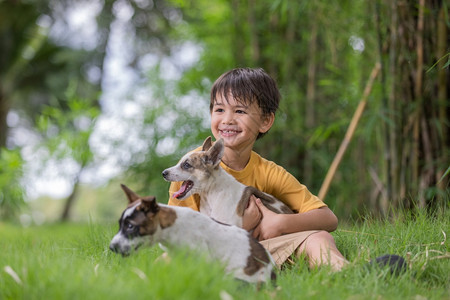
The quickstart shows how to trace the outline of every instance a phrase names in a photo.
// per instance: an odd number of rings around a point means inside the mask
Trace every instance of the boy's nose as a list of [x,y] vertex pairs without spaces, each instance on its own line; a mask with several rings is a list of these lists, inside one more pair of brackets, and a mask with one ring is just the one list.
[[234,121],[234,115],[231,113],[228,112],[223,115],[222,123],[225,124],[232,124]]

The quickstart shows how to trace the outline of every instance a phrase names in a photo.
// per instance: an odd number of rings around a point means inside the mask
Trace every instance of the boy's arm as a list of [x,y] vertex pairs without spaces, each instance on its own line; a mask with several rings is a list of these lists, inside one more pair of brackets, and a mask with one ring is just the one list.
[[[324,230],[329,232],[333,231],[337,228],[338,220],[332,211],[327,207],[323,207],[302,213],[294,214],[278,214],[271,211],[264,206],[260,200],[253,196],[249,200],[254,202],[261,215],[260,223],[254,228],[253,236],[259,240],[263,240],[279,236],[285,234],[310,230]],[[251,204],[244,215],[244,221],[247,214],[254,214],[250,211],[256,207]],[[256,223],[256,221],[250,221],[247,223]]]

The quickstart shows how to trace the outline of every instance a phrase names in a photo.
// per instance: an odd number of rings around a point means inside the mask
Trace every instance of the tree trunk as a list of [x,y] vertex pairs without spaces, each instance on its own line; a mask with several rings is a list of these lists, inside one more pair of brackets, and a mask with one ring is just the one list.
[[61,221],[64,222],[69,221],[71,215],[72,209],[78,195],[79,189],[79,183],[81,174],[85,167],[84,163],[80,168],[79,172],[78,173],[75,177],[72,191],[71,193],[66,200],[65,203],[62,214],[61,215]]
[[66,200],[61,217],[61,221],[64,222],[65,222],[69,221],[74,203],[75,203],[76,198],[78,195],[79,184],[78,179],[74,184],[72,192]]
[[416,53],[417,57],[415,74],[414,97],[415,107],[413,131],[413,141],[412,164],[412,181],[413,185],[420,188],[412,193],[419,195],[419,207],[425,207],[425,199],[421,196],[423,193],[423,186],[418,182],[422,181],[420,177],[419,163],[420,159],[420,126],[422,115],[422,101],[423,97],[422,93],[423,63],[423,40],[424,18],[424,0],[420,0],[419,6],[416,39]]
[[437,45],[436,56],[437,60],[440,60],[437,65],[438,81],[437,87],[438,91],[437,95],[438,99],[438,115],[439,123],[442,124],[441,128],[442,132],[441,137],[442,141],[438,147],[441,154],[438,163],[438,170],[436,174],[436,179],[439,188],[442,192],[446,187],[445,180],[441,180],[448,165],[448,160],[446,159],[448,151],[448,126],[445,124],[448,122],[447,113],[448,106],[447,89],[450,84],[448,81],[448,72],[449,68],[444,69],[445,60],[442,59],[446,53],[447,47],[448,32],[445,17],[446,11],[444,10],[445,6],[442,4],[437,20]]
[[[447,50],[447,35],[446,14],[442,12],[445,7],[441,1],[428,2],[424,0],[420,0],[415,3],[407,1],[386,1],[384,2],[390,11],[389,30],[389,62],[390,68],[387,74],[386,84],[389,91],[388,103],[391,125],[388,132],[389,136],[390,182],[392,187],[391,194],[392,203],[395,207],[400,204],[404,207],[410,207],[410,201],[415,202],[422,208],[432,206],[436,203],[433,189],[447,167],[445,158],[448,154],[447,123],[447,106],[448,70],[443,70],[443,63],[434,70],[425,74],[425,69],[434,65],[436,60],[442,58]],[[437,17],[432,14],[439,12]]]
[[257,27],[257,22],[255,16],[255,0],[249,0],[248,5],[248,21],[250,29],[250,40],[252,52],[252,57],[251,57],[253,64],[257,65],[259,64],[260,56],[260,52],[259,37]]
[[[387,122],[382,122],[381,129],[383,137],[382,162],[384,163],[382,171],[383,177],[386,178],[385,182],[385,186],[383,186],[382,182],[378,177],[373,169],[370,170],[371,177],[377,180],[376,190],[380,190],[380,200],[378,203],[374,198],[371,202],[371,207],[375,210],[382,206],[383,210],[387,207],[388,199],[391,198],[392,192],[392,181],[391,166],[392,162],[391,152],[390,127]],[[386,39],[383,35],[381,21],[381,5],[380,0],[378,0],[375,5],[375,11],[378,51],[380,66],[381,97],[382,102],[381,111],[380,112],[384,119],[387,119],[389,114],[389,106],[386,79],[386,65],[383,58],[385,56],[387,48],[386,45]]]
[[9,104],[4,96],[0,86],[0,148],[5,147],[6,145],[7,134],[8,132],[7,117],[9,110]]
[[245,34],[243,30],[242,31],[243,26],[241,26],[241,22],[243,21],[242,14],[241,2],[237,0],[231,0],[231,8],[233,12],[232,16],[234,25],[233,51],[234,59],[237,65],[241,67],[245,65],[245,59],[244,55],[245,51],[245,37],[244,39]]
[[[396,83],[397,69],[397,47],[398,42],[397,33],[398,22],[397,15],[397,1],[393,0],[391,3],[390,36],[389,63],[389,79],[390,85],[388,89],[390,91],[388,99],[388,107],[389,117],[392,121],[392,124],[398,124],[398,118],[395,113],[397,110],[396,103],[395,94],[397,82]],[[389,153],[390,163],[390,175],[387,177],[391,178],[391,189],[390,200],[396,202],[396,198],[398,197],[399,185],[399,180],[400,174],[397,142],[399,129],[395,126],[390,125],[389,130],[389,145],[390,149]],[[386,198],[386,202],[380,203],[380,207],[383,213],[387,212],[389,203]]]
[[[311,33],[309,44],[308,67],[308,77],[306,94],[305,117],[305,126],[307,132],[311,132],[315,125],[315,104],[316,82],[316,63],[317,41],[317,30],[318,25],[316,20],[311,20],[312,24]],[[313,149],[306,149],[305,153],[303,170],[303,178],[304,182],[307,186],[311,185],[311,181],[313,177],[313,161],[311,153]]]

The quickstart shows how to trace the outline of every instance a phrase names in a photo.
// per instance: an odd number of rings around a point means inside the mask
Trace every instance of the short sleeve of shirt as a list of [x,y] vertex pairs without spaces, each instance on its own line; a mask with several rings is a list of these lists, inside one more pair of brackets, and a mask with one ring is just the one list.
[[264,192],[272,195],[286,204],[296,212],[303,213],[308,211],[326,206],[326,204],[308,190],[306,186],[302,184],[291,174],[282,167],[269,160],[264,159],[255,152],[252,152],[249,162],[243,171],[236,171],[229,168],[222,163],[222,167],[239,181],[246,185],[253,186]]

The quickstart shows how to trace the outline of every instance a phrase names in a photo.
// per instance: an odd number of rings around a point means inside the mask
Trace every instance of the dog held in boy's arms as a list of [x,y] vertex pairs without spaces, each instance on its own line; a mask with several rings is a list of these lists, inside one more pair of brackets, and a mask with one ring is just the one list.
[[184,181],[179,191],[172,195],[172,197],[182,200],[193,194],[198,194],[200,197],[200,212],[209,216],[217,221],[242,227],[244,222],[242,220],[244,212],[248,205],[250,197],[252,194],[261,199],[262,203],[269,209],[277,213],[289,214],[294,212],[288,206],[276,198],[253,187],[242,184],[224,170],[220,165],[221,159],[224,153],[224,142],[221,138],[213,144],[209,136],[204,142],[201,151],[193,151],[188,153],[180,160],[178,164],[163,171],[162,175],[166,181]]
[[121,186],[130,202],[119,220],[119,231],[113,238],[110,244],[110,249],[125,256],[136,250],[143,245],[152,245],[160,243],[167,247],[185,247],[206,255],[211,259],[220,261],[225,264],[226,271],[233,274],[235,278],[254,283],[264,283],[276,278],[273,268],[274,264],[269,253],[246,231],[238,227],[222,224],[189,208],[169,206],[157,203],[155,197],[141,197],[124,185]]

